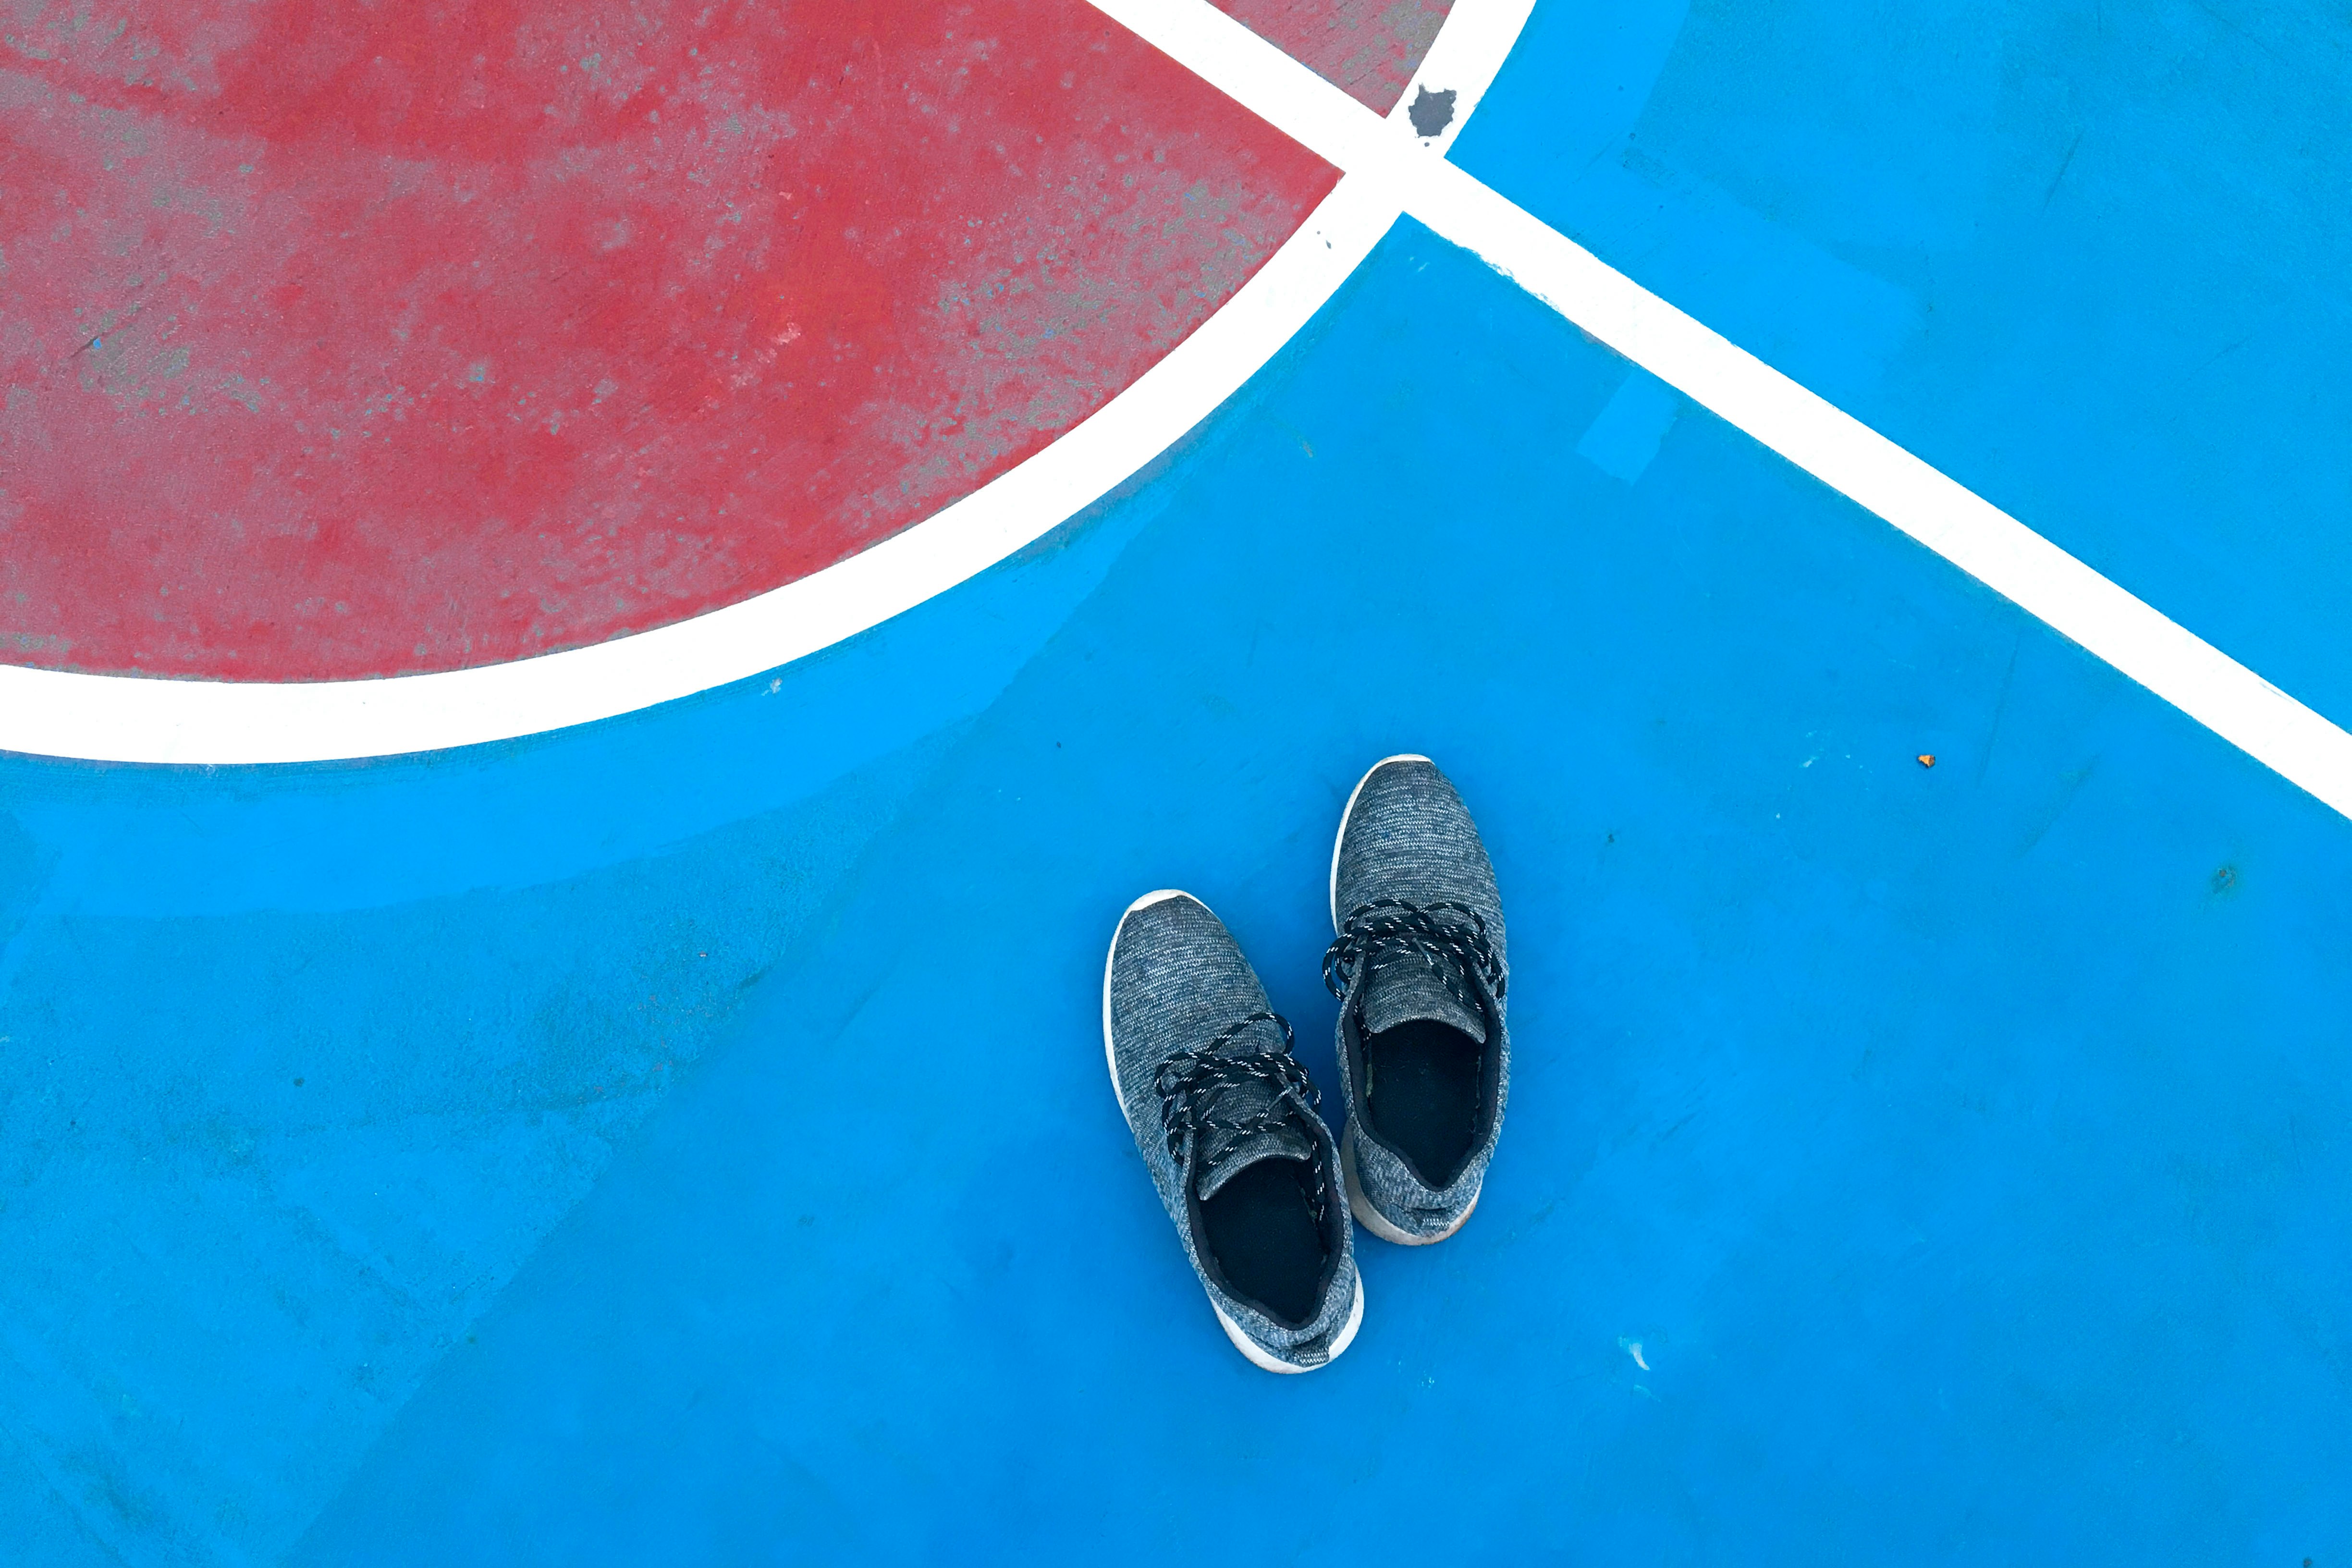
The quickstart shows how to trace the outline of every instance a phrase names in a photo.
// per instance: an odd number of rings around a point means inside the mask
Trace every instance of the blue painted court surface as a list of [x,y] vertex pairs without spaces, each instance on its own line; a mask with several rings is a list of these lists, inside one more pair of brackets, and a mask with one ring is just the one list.
[[[0,761],[0,1560],[44,1564],[966,1562],[2294,1563],[2352,1558],[2352,824],[1871,516],[1591,342],[1507,280],[1406,219],[1297,341],[1166,460],[1033,549],[843,646],[706,697],[521,742],[377,763],[215,771]],[[1454,153],[1476,174],[1639,280],[1905,444],[2339,722],[2352,719],[2345,503],[2352,498],[2350,28],[2313,7],[1545,4]],[[1353,1349],[1312,1377],[1272,1379],[1234,1354],[1191,1277],[1105,1081],[1097,1012],[1104,943],[1136,893],[1187,887],[1232,926],[1331,1093],[1325,877],[1339,805],[1368,762],[1406,749],[1435,756],[1479,817],[1511,916],[1515,1068],[1507,1128],[1474,1221],[1432,1250],[1359,1241],[1367,1312]]]

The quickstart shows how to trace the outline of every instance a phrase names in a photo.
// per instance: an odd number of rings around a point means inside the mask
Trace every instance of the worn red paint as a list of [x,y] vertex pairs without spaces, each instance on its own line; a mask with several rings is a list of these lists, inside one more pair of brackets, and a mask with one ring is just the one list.
[[1451,0],[1213,0],[1213,4],[1376,111],[1385,114],[1394,106],[1433,41],[1450,8]]
[[1076,0],[841,0],[682,5],[640,0],[368,5],[356,0],[93,0],[7,26],[0,88],[0,658],[77,669],[276,679],[343,678],[492,663],[670,622],[791,581],[919,520],[1066,430],[1185,336],[1295,228],[1336,175]]

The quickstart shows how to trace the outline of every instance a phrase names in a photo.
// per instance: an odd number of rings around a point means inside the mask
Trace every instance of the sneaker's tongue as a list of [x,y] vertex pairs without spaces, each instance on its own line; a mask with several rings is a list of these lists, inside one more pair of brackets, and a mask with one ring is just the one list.
[[1446,986],[1439,972],[1419,955],[1406,955],[1376,969],[1367,980],[1360,1015],[1363,1032],[1376,1035],[1408,1021],[1430,1020],[1452,1026],[1482,1046],[1487,1040],[1485,1026],[1476,1010],[1465,1005]]
[[1313,1144],[1306,1133],[1290,1120],[1268,1131],[1246,1135],[1223,1151],[1203,1168],[1197,1180],[1198,1194],[1205,1202],[1242,1171],[1265,1159],[1284,1158],[1308,1161],[1313,1157]]

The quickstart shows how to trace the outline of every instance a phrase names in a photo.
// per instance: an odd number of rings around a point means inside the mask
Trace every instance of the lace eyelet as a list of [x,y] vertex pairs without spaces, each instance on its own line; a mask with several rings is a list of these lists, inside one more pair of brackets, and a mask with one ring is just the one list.
[[1466,992],[1473,978],[1482,981],[1498,1002],[1507,993],[1507,976],[1495,953],[1482,915],[1466,906],[1448,900],[1420,906],[1402,900],[1383,899],[1353,908],[1325,954],[1323,969],[1326,986],[1335,997],[1344,997],[1360,974],[1377,965],[1382,953],[1417,952],[1436,970],[1455,999],[1475,1009],[1478,1003]]
[[[1153,1079],[1160,1100],[1169,1159],[1186,1181],[1211,1135],[1217,1135],[1219,1154],[1251,1136],[1277,1130],[1292,1121],[1297,1113],[1312,1118],[1319,1108],[1319,1094],[1293,1053],[1295,1034],[1287,1019],[1271,1011],[1259,1011],[1242,1019],[1202,1046],[1175,1054],[1160,1064]],[[1271,1085],[1276,1093],[1271,1109],[1229,1119],[1217,1115],[1225,1098],[1248,1082]],[[1245,1030],[1264,1021],[1280,1025],[1284,1042],[1281,1050],[1225,1050]],[[1310,1136],[1318,1224],[1327,1220],[1331,1181],[1322,1139]],[[1195,1161],[1184,1156],[1189,1133]],[[1297,1106],[1296,1113],[1284,1110],[1286,1104]]]

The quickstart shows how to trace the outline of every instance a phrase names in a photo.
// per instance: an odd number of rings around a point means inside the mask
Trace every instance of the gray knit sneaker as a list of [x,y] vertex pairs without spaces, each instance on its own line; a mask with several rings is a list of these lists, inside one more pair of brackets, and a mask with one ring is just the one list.
[[1345,1351],[1360,1323],[1362,1301],[1332,1135],[1316,1110],[1317,1093],[1293,1054],[1290,1025],[1271,1011],[1263,987],[1223,925],[1189,894],[1165,889],[1139,899],[1121,917],[1106,963],[1103,1009],[1106,1050],[1119,1106],[1225,1333],[1252,1363],[1273,1373],[1300,1373],[1321,1366]]
[[1426,757],[1402,754],[1377,763],[1351,794],[1335,844],[1330,885],[1335,940],[1325,957],[1325,984],[1340,1001],[1338,1049],[1348,1120],[1341,1161],[1351,1210],[1368,1230],[1393,1244],[1426,1245],[1454,1235],[1475,1208],[1500,1128],[1508,1088],[1509,1055],[1505,1006],[1507,975],[1505,928],[1494,875],[1475,826],[1450,783]]

